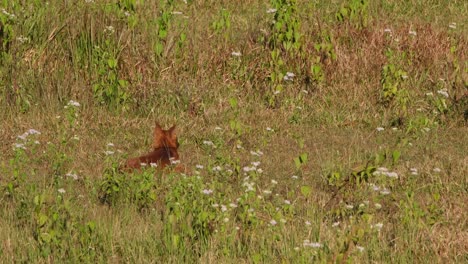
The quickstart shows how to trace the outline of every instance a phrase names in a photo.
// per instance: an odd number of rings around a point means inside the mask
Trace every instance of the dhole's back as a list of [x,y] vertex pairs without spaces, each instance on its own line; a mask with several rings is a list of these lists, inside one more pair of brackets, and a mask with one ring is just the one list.
[[145,155],[127,160],[125,168],[130,169],[138,169],[145,165],[150,166],[156,166],[162,169],[168,165],[174,164],[179,161],[179,155],[177,151],[179,145],[177,139],[174,126],[167,130],[163,130],[159,124],[156,124],[154,131],[153,147],[153,151]]

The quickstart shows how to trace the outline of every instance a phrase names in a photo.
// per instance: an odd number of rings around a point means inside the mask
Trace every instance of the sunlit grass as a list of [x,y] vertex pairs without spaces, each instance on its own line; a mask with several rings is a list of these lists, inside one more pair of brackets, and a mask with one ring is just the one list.
[[[466,32],[463,19],[467,6],[460,1],[449,2],[445,8],[422,1],[368,2],[368,6],[352,1],[289,1],[239,2],[209,3],[199,1],[81,1],[71,4],[51,0],[47,4],[10,1],[0,8],[0,111],[0,151],[0,258],[7,262],[128,262],[277,263],[344,262],[449,263],[467,261],[466,194],[467,159]],[[186,173],[163,172],[148,163],[141,171],[125,172],[120,169],[126,159],[146,153],[151,145],[151,135],[155,120],[164,125],[177,124],[180,160]]]

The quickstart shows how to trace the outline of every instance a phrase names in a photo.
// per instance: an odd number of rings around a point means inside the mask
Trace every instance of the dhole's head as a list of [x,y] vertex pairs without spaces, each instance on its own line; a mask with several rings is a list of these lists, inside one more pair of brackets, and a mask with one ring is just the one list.
[[156,149],[165,148],[175,148],[177,149],[179,145],[176,134],[175,129],[175,125],[171,127],[171,128],[167,130],[163,130],[161,126],[157,123],[154,132],[154,138],[153,147],[156,151]]

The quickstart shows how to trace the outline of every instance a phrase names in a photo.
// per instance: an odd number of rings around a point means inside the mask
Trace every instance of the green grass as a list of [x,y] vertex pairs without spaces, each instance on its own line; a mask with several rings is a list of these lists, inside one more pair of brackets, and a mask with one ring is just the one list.
[[[2,1],[0,12],[0,147],[0,258],[6,262],[209,263],[370,263],[465,263],[468,259],[467,204],[467,86],[468,80],[466,15],[468,7],[464,1],[392,1],[384,3],[361,1],[287,1],[293,8],[277,9],[280,26],[271,26],[276,14],[266,12],[283,1],[206,2],[202,1],[119,1],[70,2]],[[177,124],[181,161],[189,171],[185,174],[149,170],[125,174],[116,169],[127,159],[149,152],[155,120],[167,127]],[[291,81],[283,80],[288,72],[295,74]],[[380,173],[382,166],[395,174]],[[41,133],[23,134],[33,128]]]

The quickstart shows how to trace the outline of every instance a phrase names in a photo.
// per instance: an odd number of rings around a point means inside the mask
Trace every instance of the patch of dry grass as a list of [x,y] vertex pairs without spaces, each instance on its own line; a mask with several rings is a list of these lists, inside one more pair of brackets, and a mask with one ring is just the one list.
[[[0,227],[0,257],[9,261],[53,262],[65,260],[115,262],[305,262],[316,261],[339,262],[463,262],[468,255],[466,227],[467,143],[466,115],[467,107],[467,42],[465,26],[460,20],[466,12],[466,4],[453,2],[439,15],[439,6],[419,1],[380,3],[370,2],[367,27],[359,30],[350,23],[336,21],[335,14],[342,3],[298,1],[298,16],[301,22],[302,50],[297,54],[282,53],[282,71],[295,73],[294,81],[286,82],[274,105],[267,104],[271,94],[271,49],[266,43],[271,36],[270,25],[273,16],[265,13],[271,3],[251,1],[208,4],[203,1],[176,2],[170,11],[181,11],[172,16],[163,58],[156,56],[154,51],[162,6],[156,2],[137,2],[134,10],[122,8],[112,1],[66,5],[58,1],[49,1],[48,5],[21,5],[14,1],[4,8],[18,17],[13,20],[2,20],[3,26],[11,26],[11,33],[0,35],[3,40],[12,37],[11,45],[1,48],[0,81],[1,85],[0,144]],[[115,205],[101,204],[99,197],[105,177],[114,164],[148,151],[155,120],[166,126],[177,124],[182,162],[192,171],[189,179],[173,174],[154,178],[156,199],[141,211],[135,201],[145,174],[122,175],[121,200]],[[130,97],[123,107],[109,107],[98,103],[93,88],[97,83],[112,88],[107,58],[96,51],[96,45],[115,56],[117,78],[129,83],[123,88]],[[382,100],[382,70],[389,63],[401,68],[407,75],[398,87],[397,97],[385,105]],[[353,173],[372,167],[386,167],[398,173],[398,179],[371,176],[362,183],[353,182]],[[190,236],[186,228],[196,222],[198,209],[208,214],[207,235]],[[220,17],[221,7],[229,11],[231,27],[216,33],[211,24]],[[19,135],[32,128],[42,133],[31,136],[24,151],[14,147]],[[312,82],[310,66],[317,56],[326,78],[320,82]],[[313,46],[325,41],[329,35],[336,60]],[[46,241],[40,234],[58,232],[58,246]],[[244,171],[254,161],[260,161],[261,173]],[[182,215],[175,215],[171,198],[183,205]],[[307,161],[297,167],[293,159],[307,152]],[[245,181],[253,181],[254,194],[247,196]],[[65,106],[70,99],[80,103],[75,112]],[[63,225],[52,220],[54,214],[70,219]],[[202,189],[214,191],[208,199],[201,193]],[[80,179],[74,182],[66,173],[76,173]],[[304,244],[304,240],[321,244],[318,248]],[[246,217],[249,208],[255,209],[252,219]],[[180,34],[186,34],[186,40],[178,46]],[[212,204],[229,206],[225,212]],[[193,197],[188,186],[197,186]],[[447,26],[452,22],[457,22],[455,30]],[[30,39],[23,43],[17,39],[22,36]],[[250,152],[259,150],[264,154],[257,156]],[[402,155],[393,162],[395,151]],[[212,141],[216,149],[202,142]],[[135,26],[131,26],[131,18],[137,18]],[[113,155],[105,155],[106,150],[114,151]],[[384,187],[390,194],[380,194]],[[339,174],[337,182],[329,180]],[[65,194],[56,193],[63,187]],[[240,58],[231,52],[241,52]],[[449,93],[447,99],[440,91]]]

